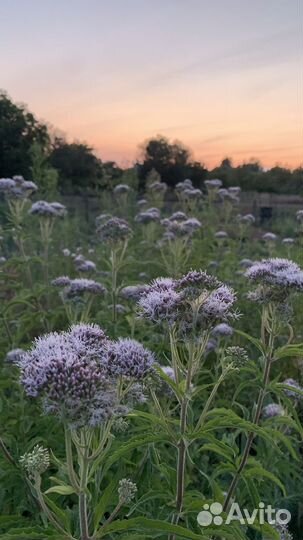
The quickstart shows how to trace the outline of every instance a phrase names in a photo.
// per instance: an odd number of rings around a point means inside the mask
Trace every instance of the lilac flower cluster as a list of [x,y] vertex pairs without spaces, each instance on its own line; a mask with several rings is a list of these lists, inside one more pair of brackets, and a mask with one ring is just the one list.
[[113,191],[115,195],[123,195],[129,193],[131,189],[127,184],[118,184],[114,189]]
[[227,338],[232,336],[233,334],[233,328],[228,324],[223,322],[215,326],[212,331],[212,335],[215,337],[220,338]]
[[268,233],[263,234],[262,239],[266,242],[273,243],[271,242],[276,242],[278,238],[277,235],[271,232],[266,232]]
[[147,188],[150,192],[156,193],[163,194],[167,191],[167,185],[165,182],[155,181],[148,185]]
[[127,221],[123,219],[115,217],[110,218],[102,221],[97,228],[97,233],[101,242],[114,246],[121,242],[125,242],[131,237],[132,231]]
[[166,231],[163,236],[163,240],[172,240],[178,237],[186,237],[190,238],[197,230],[201,228],[202,224],[198,219],[194,218],[189,218],[182,212],[176,212],[168,218],[166,218],[161,221],[161,225],[165,227]]
[[120,338],[117,342],[112,342],[108,349],[108,353],[106,357],[106,364],[108,373],[113,376],[122,376],[139,380],[144,378],[151,373],[153,365],[155,361],[154,355],[149,351],[143,347],[140,343],[133,339],[128,338],[124,339]]
[[285,412],[282,406],[278,404],[274,403],[270,403],[263,408],[262,413],[263,418],[267,419],[279,416],[283,416],[285,413]]
[[219,190],[222,186],[222,181],[219,179],[212,179],[210,180],[206,180],[204,183],[208,191]]
[[236,187],[230,187],[226,189],[224,188],[220,188],[217,193],[218,193],[218,197],[223,201],[228,201],[232,203],[238,203],[239,201],[239,195],[241,191],[241,189],[242,188],[234,186]]
[[140,298],[143,293],[147,291],[148,287],[147,285],[140,284],[138,285],[132,285],[124,287],[120,290],[120,296],[126,300],[135,301],[137,302]]
[[236,300],[236,295],[232,289],[218,281],[215,277],[210,275],[203,271],[191,271],[181,278],[176,280],[169,278],[159,278],[153,281],[146,292],[143,293],[139,301],[139,305],[142,315],[150,319],[155,322],[165,322],[170,325],[177,324],[181,330],[187,331],[193,329],[210,328],[219,323],[236,317],[233,307]]
[[18,364],[18,363],[23,355],[24,354],[24,350],[20,348],[10,350],[6,355],[6,359],[5,357],[6,362],[13,364]]
[[288,237],[282,239],[282,244],[289,246],[292,246],[295,242],[294,238]]
[[60,276],[52,281],[52,285],[60,288],[64,288],[63,293],[65,298],[71,298],[81,296],[86,293],[94,295],[102,295],[106,293],[106,288],[100,283],[90,279],[81,278],[71,279],[67,276]]
[[291,292],[303,292],[303,272],[299,266],[291,260],[278,258],[272,258],[270,259],[265,259],[260,262],[256,262],[246,270],[245,275],[248,279],[255,283],[259,284],[257,289],[249,293],[249,298],[254,301],[262,303],[275,302],[280,303],[285,301]]
[[296,213],[296,217],[299,222],[303,222],[303,208],[302,210],[298,210]]
[[[295,390],[286,389],[284,390],[286,397],[302,400],[303,398],[303,394],[300,394],[300,392],[303,392],[303,390],[299,383],[295,380],[291,378],[288,378],[282,383],[288,386],[293,388]],[[298,390],[299,392],[295,391]]]
[[36,215],[47,218],[61,218],[65,216],[67,211],[65,206],[58,202],[54,202],[50,203],[46,201],[41,200],[32,204],[31,209],[30,207],[29,214]]
[[19,366],[21,370],[21,381],[27,395],[36,398],[42,398],[45,412],[56,416],[73,427],[81,427],[82,425],[97,426],[110,416],[119,414],[128,410],[120,404],[117,379],[121,377],[133,380],[140,388],[129,388],[129,394],[125,397],[128,408],[130,402],[141,401],[143,395],[141,382],[151,372],[154,361],[154,356],[135,340],[120,340],[116,342],[111,342],[104,332],[99,326],[91,324],[80,324],[71,327],[69,331],[58,333],[52,333],[36,339],[30,351],[23,354],[19,362]]
[[8,198],[17,199],[24,199],[28,197],[33,193],[37,191],[38,189],[37,185],[31,181],[27,181],[21,176],[15,176],[12,178],[0,178],[0,193],[5,194]]
[[135,221],[142,224],[147,224],[153,222],[159,222],[161,217],[160,210],[157,208],[152,208],[148,209],[145,211],[138,213],[135,217]]
[[96,265],[93,261],[85,259],[85,257],[81,254],[79,254],[74,257],[74,261],[75,265],[77,271],[84,273],[95,272],[96,270]]
[[179,195],[180,199],[185,201],[188,200],[193,200],[202,198],[202,192],[200,189],[194,188],[194,187],[191,180],[187,179],[182,182],[178,183],[175,188],[177,192]]
[[247,214],[243,215],[239,214],[237,216],[237,221],[241,224],[248,225],[252,225],[254,224],[256,220],[253,214]]

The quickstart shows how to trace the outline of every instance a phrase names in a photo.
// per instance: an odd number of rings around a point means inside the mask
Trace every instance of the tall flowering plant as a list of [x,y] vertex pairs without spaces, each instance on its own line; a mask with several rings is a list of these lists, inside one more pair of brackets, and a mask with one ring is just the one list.
[[[156,279],[142,295],[139,301],[139,306],[142,316],[157,324],[164,325],[168,332],[170,347],[170,374],[160,369],[159,373],[170,387],[172,394],[177,401],[177,407],[173,406],[172,415],[178,419],[178,432],[173,441],[177,451],[176,464],[175,506],[172,518],[172,524],[177,525],[182,517],[184,506],[184,501],[187,470],[190,458],[190,447],[199,436],[220,385],[237,366],[231,355],[222,358],[218,379],[211,390],[202,410],[199,404],[199,392],[196,387],[205,361],[207,348],[211,332],[219,323],[236,319],[238,315],[234,308],[236,296],[233,290],[220,282],[214,277],[203,271],[191,271],[179,279],[163,278]],[[160,402],[154,394],[155,405],[161,418],[165,418]],[[171,534],[170,539],[176,538],[175,534]],[[197,416],[196,410],[200,411]]]
[[[127,478],[120,478],[118,493],[118,502],[112,511],[105,517],[106,505],[102,497],[100,473],[109,455],[114,433],[126,423],[124,419],[136,404],[146,400],[146,391],[145,382],[152,372],[155,361],[153,354],[136,341],[131,339],[122,339],[112,342],[99,326],[90,324],[74,325],[66,332],[48,334],[37,339],[30,350],[19,358],[18,363],[21,370],[21,383],[28,397],[41,400],[45,414],[55,416],[62,426],[65,440],[65,461],[58,460],[49,450],[37,445],[32,450],[21,457],[20,464],[25,471],[42,512],[54,528],[66,539],[96,540],[105,536],[114,519],[123,513],[123,508],[129,505],[134,497],[137,489],[135,484]],[[54,501],[50,498],[52,493],[76,498],[78,502],[77,518],[74,525],[70,522],[68,508],[58,508]],[[55,485],[44,491],[42,476],[52,462],[58,467],[59,482],[54,478]]]
[[111,217],[108,219],[107,217],[97,220],[97,234],[100,242],[108,247],[110,251],[109,263],[111,280],[110,288],[112,299],[112,318],[114,323],[116,323],[117,317],[117,299],[119,290],[118,277],[119,272],[123,266],[129,240],[132,234],[131,229],[126,220],[115,217]]
[[[255,427],[259,426],[266,397],[272,389],[271,384],[271,373],[273,364],[280,359],[302,354],[302,346],[292,343],[294,336],[292,325],[292,302],[294,295],[303,292],[303,272],[297,264],[287,259],[271,258],[252,264],[245,274],[248,280],[256,287],[248,293],[248,299],[261,307],[261,320],[260,339],[255,339],[250,336],[245,335],[258,349],[261,353],[262,377],[260,384],[260,388],[254,408],[252,423]],[[227,491],[223,508],[227,510],[235,494],[245,468],[248,463],[255,436],[255,430],[248,432],[246,443],[229,487]],[[289,385],[285,380],[286,388],[290,386],[293,388],[292,393],[299,396],[303,393],[296,383]],[[279,344],[284,338],[284,345]],[[266,407],[264,416],[267,416]]]

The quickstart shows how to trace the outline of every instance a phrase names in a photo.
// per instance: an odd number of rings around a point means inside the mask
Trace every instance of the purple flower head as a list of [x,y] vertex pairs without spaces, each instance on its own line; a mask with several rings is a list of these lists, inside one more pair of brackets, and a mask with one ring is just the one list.
[[50,202],[40,200],[32,204],[31,208],[28,213],[35,215],[38,215],[42,217],[50,218],[64,217],[66,213],[66,207],[59,202],[55,202],[49,203]]
[[193,188],[192,182],[190,179],[186,179],[182,182],[177,183],[175,187],[176,191],[181,193],[185,190],[187,189],[192,190]]
[[237,217],[238,222],[241,223],[248,225],[251,225],[255,223],[255,218],[252,214],[248,214],[242,215],[239,214]]
[[20,363],[21,371],[21,381],[27,395],[43,399],[45,412],[59,416],[63,420],[74,426],[89,425],[94,426],[112,414],[116,399],[115,391],[104,372],[104,366],[101,359],[105,352],[107,340],[105,339],[103,331],[94,325],[79,325],[66,332],[49,334],[39,338],[35,341],[31,350],[23,355]]
[[120,292],[120,296],[125,299],[127,300],[136,301],[136,302],[140,299],[141,295],[147,291],[148,287],[149,286],[145,285],[140,284],[140,285],[127,286],[121,289]]
[[10,198],[16,199],[20,198],[21,200],[26,198],[38,189],[37,185],[33,182],[29,181],[25,181],[22,176],[15,176],[12,178],[4,178],[0,179],[0,191]]
[[0,194],[1,192],[6,194],[12,192],[10,191],[16,187],[16,183],[13,179],[9,178],[0,178]]
[[303,209],[296,212],[296,217],[299,222],[303,222]]
[[138,208],[142,208],[147,205],[148,201],[145,199],[140,199],[137,201],[137,205],[140,207]]
[[220,189],[222,185],[222,181],[219,179],[212,179],[210,180],[206,180],[204,183],[208,190],[215,190]]
[[216,232],[214,236],[216,237],[214,238],[220,239],[224,239],[228,238],[228,234],[224,231],[220,231]]
[[291,292],[303,292],[303,272],[297,264],[290,260],[277,258],[265,259],[260,262],[255,263],[245,272],[245,276],[253,282],[259,284],[259,287],[249,295],[250,299],[261,302],[269,302],[271,301],[279,303],[283,302]]
[[133,339],[121,339],[116,342],[111,342],[108,348],[108,353],[106,362],[107,370],[110,375],[115,377],[122,376],[134,379],[142,379],[151,373],[153,365],[155,361],[154,355],[141,344],[137,341]]
[[231,337],[233,334],[233,328],[229,325],[226,323],[220,323],[214,327],[212,331],[212,335],[219,338],[224,338]]
[[298,390],[302,392],[303,390],[299,383],[295,380],[291,378],[287,378],[283,383],[284,384],[293,388],[294,388],[294,391],[287,389],[284,390],[286,396],[290,398],[298,399],[302,400],[303,399],[303,395],[300,395],[300,393],[295,391],[296,390]]
[[285,413],[283,407],[280,405],[275,403],[271,403],[264,407],[262,413],[263,418],[267,419],[279,416],[283,416]]
[[156,181],[148,185],[148,190],[155,193],[165,193],[167,189],[167,184],[164,182],[160,182]]
[[113,191],[115,195],[119,195],[128,193],[131,189],[127,184],[118,184],[114,189]]
[[287,237],[282,239],[282,243],[285,245],[293,245],[295,242],[294,238]]
[[266,232],[268,233],[263,234],[262,239],[266,242],[275,242],[278,238],[276,234],[270,232]]
[[213,288],[217,287],[221,284],[219,280],[215,277],[202,270],[191,270],[177,281],[177,287],[182,289],[191,287],[204,288]]
[[145,211],[140,213],[136,215],[135,220],[136,222],[144,224],[147,224],[151,222],[158,222],[160,219],[160,210],[156,208],[150,208]]
[[252,260],[250,259],[249,259],[243,258],[245,259],[241,259],[239,263],[240,266],[245,268],[249,268],[254,264]]
[[126,220],[115,217],[111,218],[101,222],[97,229],[97,233],[100,240],[107,244],[114,245],[118,243],[127,241],[130,237],[132,233],[131,229],[128,224]]
[[77,255],[74,260],[76,268],[79,272],[87,273],[90,272],[95,272],[96,270],[96,265],[93,261],[87,260],[85,259],[83,255]]
[[18,365],[21,360],[22,356],[26,353],[25,352],[24,350],[20,348],[16,348],[11,350],[6,354],[5,361],[12,364],[16,364]]
[[175,212],[167,219],[170,221],[186,221],[188,218],[184,212],[178,211],[176,212]]
[[54,286],[59,287],[65,287],[69,285],[71,281],[69,277],[67,276],[60,276],[56,278],[50,283]]
[[178,308],[182,301],[182,295],[176,291],[176,282],[170,278],[158,278],[151,283],[146,292],[142,294],[138,304],[142,315],[150,319],[155,322],[166,321],[170,323],[174,321],[176,317]]
[[199,189],[189,188],[187,188],[183,190],[182,194],[184,199],[198,199],[202,197],[202,191]]
[[90,279],[80,278],[71,280],[67,287],[65,288],[64,293],[68,299],[76,296],[80,296],[86,293],[94,295],[102,295],[106,293],[106,288],[100,283]]
[[80,354],[88,354],[95,356],[100,356],[100,352],[107,344],[109,340],[107,336],[103,330],[99,326],[95,324],[88,324],[80,323],[71,327],[69,331],[69,338],[71,342],[76,349]]

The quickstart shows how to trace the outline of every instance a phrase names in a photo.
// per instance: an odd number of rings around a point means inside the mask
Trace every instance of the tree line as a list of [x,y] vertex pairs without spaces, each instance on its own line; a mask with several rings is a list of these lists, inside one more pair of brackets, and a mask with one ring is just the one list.
[[25,105],[14,103],[5,91],[0,91],[0,177],[11,177],[17,174],[36,181],[40,187],[40,193],[49,194],[56,191],[62,194],[93,193],[110,188],[121,182],[130,183],[140,191],[144,191],[147,177],[152,170],[156,170],[162,179],[171,187],[189,177],[195,187],[201,188],[206,179],[221,178],[225,187],[237,185],[243,190],[265,192],[303,194],[303,166],[293,170],[278,166],[265,170],[259,161],[255,160],[235,167],[230,158],[223,159],[220,165],[211,170],[207,169],[204,164],[194,160],[188,148],[182,142],[171,142],[163,136],[158,136],[147,141],[142,146],[141,158],[129,170],[124,170],[113,161],[104,161],[95,155],[92,148],[85,143],[75,142],[69,143],[62,137],[52,136],[46,124],[38,120],[33,113],[29,112]]

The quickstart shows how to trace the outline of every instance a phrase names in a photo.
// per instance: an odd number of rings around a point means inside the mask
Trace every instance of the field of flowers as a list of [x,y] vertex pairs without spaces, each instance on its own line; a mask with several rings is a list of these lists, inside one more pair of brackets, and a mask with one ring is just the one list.
[[[39,201],[39,188],[21,177],[0,179],[0,206],[1,234],[0,271],[1,317],[0,539],[9,540],[183,539],[302,539],[303,523],[302,445],[303,349],[303,210],[261,227],[257,216],[239,213],[240,188],[223,188],[220,180],[206,180],[203,191],[194,188],[190,180],[179,183],[168,199],[166,184],[153,175],[142,198],[122,183],[101,198],[99,215],[92,216],[89,223],[58,201]],[[291,523],[264,523],[258,518],[251,524],[225,520],[233,501],[250,510],[261,508],[260,503],[291,512]],[[216,517],[207,524],[196,517],[209,507]]]

